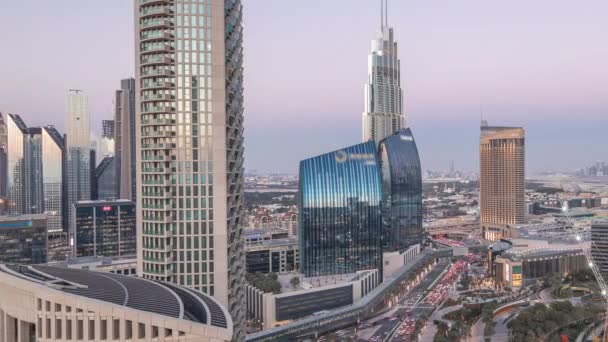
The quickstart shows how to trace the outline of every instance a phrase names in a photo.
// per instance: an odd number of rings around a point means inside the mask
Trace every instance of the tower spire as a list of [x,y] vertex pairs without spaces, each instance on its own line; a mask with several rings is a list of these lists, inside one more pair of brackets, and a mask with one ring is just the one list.
[[380,0],[381,4],[381,30],[383,30],[384,26],[384,0]]
[[388,0],[386,0],[385,7],[384,5],[385,15],[384,14],[385,25],[383,26],[388,26]]

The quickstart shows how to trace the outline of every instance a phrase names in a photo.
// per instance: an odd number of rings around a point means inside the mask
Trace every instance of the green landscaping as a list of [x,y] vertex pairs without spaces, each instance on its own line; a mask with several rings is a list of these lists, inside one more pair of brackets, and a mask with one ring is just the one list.
[[592,319],[600,316],[603,312],[602,307],[593,305],[579,306],[573,306],[571,302],[567,301],[561,301],[552,303],[548,305],[538,303],[531,307],[524,310],[514,319],[506,324],[511,332],[511,341],[517,342],[536,341],[560,341],[559,335],[564,334],[568,336],[570,340],[574,340],[577,336],[587,324],[587,318]]
[[279,281],[278,282],[278,277],[275,273],[271,273],[267,275],[259,273],[246,273],[246,282],[259,289],[267,293],[271,292],[275,294],[281,293],[281,285]]

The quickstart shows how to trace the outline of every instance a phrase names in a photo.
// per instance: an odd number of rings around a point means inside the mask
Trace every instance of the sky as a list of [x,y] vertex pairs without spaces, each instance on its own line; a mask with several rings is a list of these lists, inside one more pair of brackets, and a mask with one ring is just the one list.
[[[527,171],[573,170],[599,160],[608,160],[608,45],[605,40],[608,29],[608,2],[601,0],[578,2],[567,0],[512,0],[504,2],[481,0],[438,1],[389,0],[388,24],[394,27],[402,66],[402,85],[408,126],[412,128],[418,145],[424,170],[447,170],[452,159],[458,170],[477,170],[479,124],[482,115],[490,124],[524,126],[527,134]],[[379,0],[243,0],[245,32],[245,123],[246,169],[261,172],[296,172],[300,160],[360,142],[365,80],[370,42],[380,25]],[[101,120],[113,117],[113,96],[122,78],[134,75],[133,34],[133,6],[130,0],[83,1],[79,0],[20,0],[0,2],[0,110],[20,114],[28,125],[54,124],[63,132],[65,128],[65,94],[68,89],[84,89],[89,96],[93,131],[100,136]]]

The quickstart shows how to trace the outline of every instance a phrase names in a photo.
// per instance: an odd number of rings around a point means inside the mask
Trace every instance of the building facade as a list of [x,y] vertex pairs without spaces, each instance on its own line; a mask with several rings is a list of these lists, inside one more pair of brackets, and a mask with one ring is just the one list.
[[510,237],[513,226],[525,223],[525,214],[526,210],[524,193],[525,189],[525,132],[523,128],[515,127],[501,127],[489,126],[484,122],[481,127],[480,148],[480,224],[482,236],[489,240],[495,240],[505,237]]
[[277,238],[275,239],[262,240],[246,242],[246,271],[249,273],[260,273],[264,274],[273,273],[282,273],[295,271],[299,270],[299,251],[297,238]]
[[[65,142],[66,148],[66,164],[65,177],[67,189],[67,206],[69,207],[75,202],[91,199],[91,183],[92,170],[91,168],[92,160],[90,134],[90,121],[88,107],[88,97],[77,90],[73,90],[68,93],[66,104],[67,113],[66,117],[67,129],[67,138]],[[68,213],[68,223],[74,222],[70,210]],[[72,234],[75,227],[70,226]]]
[[104,200],[118,197],[118,182],[116,173],[117,169],[116,164],[116,158],[113,156],[105,156],[98,165],[95,170],[95,191],[97,195],[97,199]]
[[398,56],[398,46],[395,40],[393,28],[388,26],[386,19],[387,15],[384,11],[388,8],[383,3],[381,27],[371,45],[371,49],[368,59],[368,77],[365,87],[365,109],[363,115],[363,141],[373,140],[377,142],[405,127],[405,120],[403,106],[403,94],[400,81],[400,60]]
[[300,212],[300,244],[301,270],[307,277],[351,273],[361,270],[382,268],[382,222],[380,208],[382,197],[381,181],[375,141],[364,143],[302,161],[300,163],[299,180]]
[[136,219],[136,208],[133,202],[126,200],[101,200],[99,201],[81,201],[74,203],[72,207],[76,230],[70,239],[73,243],[73,257],[79,257],[92,256],[115,257],[135,256],[137,252]]
[[63,196],[64,190],[64,181],[63,177],[64,167],[64,140],[61,134],[52,126],[43,126],[41,132],[42,156],[42,182],[44,197],[44,212],[48,218],[48,230],[50,233],[62,231],[64,226],[64,200]]
[[6,137],[7,141],[6,150],[6,187],[8,206],[8,213],[16,215],[26,214],[26,206],[25,192],[26,188],[25,183],[25,136],[27,133],[27,127],[18,115],[10,114],[4,115],[4,121],[6,125]]
[[135,98],[135,79],[130,78],[121,80],[121,89],[117,90],[115,96],[115,143],[116,171],[119,193],[117,197],[136,201],[136,149]]
[[389,136],[380,143],[379,150],[382,179],[383,201],[382,211],[384,229],[383,240],[383,251],[387,252],[404,250],[411,246],[422,243],[423,230],[422,225],[423,212],[422,203],[422,174],[420,160],[417,147],[411,131],[408,127]]
[[45,215],[25,215],[23,216],[0,216],[0,262],[5,263],[35,264],[47,262],[47,220]]
[[242,239],[243,161],[243,117],[242,6],[240,0],[140,1],[135,3],[136,41],[136,102],[137,144],[138,220],[138,235],[142,244],[138,247],[139,275],[149,279],[168,281],[200,290],[215,297],[228,308],[235,322],[235,340],[241,340],[244,302],[244,248]]
[[200,292],[175,285],[150,281],[122,275],[40,265],[30,266],[0,264],[0,333],[0,342],[37,341],[41,342],[88,341],[175,341],[226,342],[232,340],[232,320],[224,307],[212,298]]
[[594,261],[602,273],[608,274],[608,221],[599,221],[593,223],[591,227],[591,254]]

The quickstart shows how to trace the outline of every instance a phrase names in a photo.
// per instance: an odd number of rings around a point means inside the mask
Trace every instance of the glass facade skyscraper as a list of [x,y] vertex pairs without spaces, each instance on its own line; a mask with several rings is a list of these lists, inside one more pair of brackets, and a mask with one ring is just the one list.
[[383,242],[385,251],[399,251],[407,248],[422,241],[422,218],[423,214],[422,203],[422,176],[420,160],[417,147],[411,129],[402,129],[381,141],[379,147],[379,155],[381,167],[383,196],[382,213],[384,227]]
[[7,145],[6,150],[7,188],[8,214],[19,215],[26,213],[25,190],[25,182],[24,175],[25,159],[24,152],[25,136],[27,132],[27,128],[19,116],[12,114],[8,114],[4,116],[4,121],[6,125],[6,129]]
[[43,162],[42,157],[42,143],[41,128],[36,127],[32,128],[27,128],[26,133],[24,136],[25,140],[24,145],[24,177],[25,191],[24,195],[25,203],[25,210],[24,214],[38,214],[44,212]]
[[[67,203],[69,206],[78,201],[87,200],[91,199],[91,158],[90,121],[88,107],[88,98],[78,90],[71,90],[67,96],[66,103],[67,114],[66,117],[67,128],[66,151],[66,163]],[[73,226],[74,220],[69,210],[69,220],[70,228],[73,232]]]
[[136,116],[138,140],[137,144],[138,230],[142,244],[138,248],[138,274],[147,278],[173,282],[195,288],[216,297],[231,313],[235,327],[235,341],[243,338],[241,327],[244,317],[244,249],[242,237],[243,165],[243,115],[242,6],[240,0],[141,0],[135,2],[136,30]]
[[117,192],[118,188],[116,173],[116,158],[113,156],[105,156],[101,161],[97,167],[95,171],[95,189],[98,199],[103,200],[114,198],[114,200],[118,196]]
[[382,269],[382,223],[380,207],[382,198],[381,179],[375,141],[369,141],[364,143],[302,161],[300,163],[299,179],[300,213],[300,240],[301,270],[307,277],[350,273],[367,269]]
[[63,188],[64,140],[60,133],[52,126],[44,126],[41,131],[42,156],[42,178],[44,197],[44,212],[48,218],[47,226],[49,232],[58,232],[63,230]]

